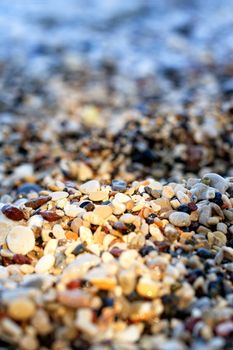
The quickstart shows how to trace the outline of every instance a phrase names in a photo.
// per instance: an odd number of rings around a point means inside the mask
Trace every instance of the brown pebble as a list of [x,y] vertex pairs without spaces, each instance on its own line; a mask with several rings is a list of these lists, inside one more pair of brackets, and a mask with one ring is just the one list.
[[31,259],[28,257],[21,254],[16,254],[12,257],[14,258],[12,259],[15,264],[21,264],[19,265],[26,264],[31,264]]
[[19,221],[23,219],[24,219],[24,215],[23,211],[19,209],[16,207],[9,205],[4,205],[2,208],[2,213],[8,217],[6,218],[8,218],[15,221]]
[[51,196],[42,196],[44,197],[40,197],[27,201],[25,204],[26,207],[31,207],[29,208],[38,209],[40,207],[44,204],[51,200]]
[[62,218],[60,217],[62,216],[60,216],[54,212],[48,211],[44,211],[40,212],[40,215],[46,220],[50,222],[56,221]]

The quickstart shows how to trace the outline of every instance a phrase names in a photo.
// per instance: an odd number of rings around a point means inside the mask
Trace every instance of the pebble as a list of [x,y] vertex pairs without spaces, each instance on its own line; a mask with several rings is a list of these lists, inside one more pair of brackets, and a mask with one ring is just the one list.
[[110,215],[111,216],[113,211],[112,207],[111,207],[107,205],[100,205],[96,207],[93,212],[95,214],[98,216],[99,216],[103,219],[107,219]]
[[187,213],[181,212],[173,212],[169,215],[169,219],[170,223],[176,226],[180,227],[189,226],[191,223],[190,217]]
[[157,283],[145,277],[141,277],[138,282],[136,289],[139,295],[149,299],[153,299],[159,296],[160,289],[160,285]]
[[26,195],[33,192],[38,193],[42,190],[42,187],[36,184],[30,183],[26,183],[22,185],[17,188],[17,194],[24,195]]
[[93,192],[101,191],[100,190],[100,185],[99,181],[95,180],[91,180],[87,182],[86,182],[79,187],[80,191],[85,194],[89,194],[88,195],[92,193]]
[[67,192],[63,191],[59,191],[51,193],[51,200],[56,201],[58,201],[68,197],[69,194]]
[[40,214],[43,218],[44,219],[49,222],[59,221],[57,220],[61,219],[61,216],[54,212],[50,211],[41,211]]
[[59,240],[60,239],[65,239],[65,231],[60,224],[55,224],[53,227],[52,232],[55,238]]
[[36,309],[35,304],[29,299],[23,297],[19,297],[11,301],[8,307],[8,309],[7,311],[9,316],[13,319],[17,321],[25,321],[31,318],[32,318],[35,313]]
[[132,199],[129,197],[129,196],[122,193],[117,193],[115,196],[115,198],[118,202],[122,203],[126,203]]
[[35,239],[33,231],[28,227],[19,225],[14,227],[13,227],[8,234],[6,238],[6,241],[9,248],[13,253],[26,255],[24,254],[26,254],[33,250],[35,246]]
[[38,260],[38,261],[35,267],[35,272],[38,273],[45,273],[49,271],[54,265],[55,261],[55,259],[54,255],[50,254],[48,254],[43,256]]
[[50,196],[40,196],[42,197],[35,198],[30,200],[26,202],[25,201],[25,206],[28,207],[29,207],[35,210],[41,207],[41,206],[45,204],[49,201],[50,201],[52,197]]
[[108,199],[108,191],[92,191],[89,195],[89,199],[94,202],[96,202],[103,201]]
[[113,180],[112,183],[112,187],[113,191],[125,192],[127,187],[127,185],[125,181],[121,180]]
[[19,209],[16,207],[9,205],[4,205],[1,209],[1,210],[4,215],[11,220],[18,221],[24,219],[24,215],[23,211]]

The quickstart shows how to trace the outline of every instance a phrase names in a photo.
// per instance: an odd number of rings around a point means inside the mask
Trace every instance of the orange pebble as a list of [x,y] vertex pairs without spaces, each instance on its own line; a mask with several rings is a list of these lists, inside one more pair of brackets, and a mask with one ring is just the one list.
[[65,234],[67,239],[70,240],[77,240],[78,238],[78,234],[75,232],[71,231],[67,231]]

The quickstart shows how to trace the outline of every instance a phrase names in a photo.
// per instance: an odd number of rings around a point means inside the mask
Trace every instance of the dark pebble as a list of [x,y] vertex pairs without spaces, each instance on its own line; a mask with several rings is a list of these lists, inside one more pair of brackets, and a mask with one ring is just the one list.
[[157,215],[153,213],[149,215],[146,219],[146,223],[149,224],[153,224],[154,223],[154,219],[158,216]]
[[28,183],[21,185],[17,190],[17,194],[23,195],[28,194],[32,192],[36,192],[37,193],[41,191],[42,189],[39,185],[35,184]]
[[192,317],[187,318],[185,322],[185,326],[186,330],[187,330],[192,333],[194,327],[200,320],[201,322],[201,318],[199,317],[194,317],[190,316]]
[[140,255],[143,257],[147,255],[152,251],[155,251],[156,250],[153,246],[150,245],[142,247],[139,251]]
[[188,202],[188,207],[189,207],[191,211],[196,211],[198,208],[196,204],[197,203],[191,202],[189,204]]
[[82,209],[83,208],[87,211],[93,211],[95,207],[93,203],[90,201],[84,201],[79,205]]
[[23,219],[24,219],[24,215],[23,211],[19,209],[16,207],[9,205],[4,205],[1,210],[2,210],[2,213],[10,219],[15,221],[19,221]]
[[15,264],[21,264],[19,265],[26,264],[31,264],[31,259],[28,257],[24,255],[20,254],[16,254],[12,257],[14,258],[12,259]]
[[102,300],[103,304],[103,307],[112,307],[114,306],[114,302],[113,298],[108,297],[104,297]]
[[230,196],[230,198],[233,198],[233,186],[229,186],[231,187],[228,187],[227,191]]
[[122,233],[122,234],[126,234],[130,232],[131,231],[128,226],[129,225],[127,225],[122,222],[118,221],[119,222],[114,222],[113,227],[116,230]]
[[117,258],[122,254],[123,250],[122,250],[117,247],[113,247],[110,251],[110,252],[113,256]]
[[190,214],[191,213],[191,209],[190,209],[189,205],[185,204],[180,205],[176,210],[177,210],[177,211],[186,213]]
[[49,196],[43,196],[45,197],[40,197],[27,201],[25,204],[26,207],[29,207],[34,209],[38,209],[40,207],[44,204],[51,200],[51,197]]
[[135,149],[133,153],[132,154],[132,162],[135,163],[140,163],[146,166],[150,166],[156,159],[155,154],[149,149],[147,149],[142,151],[136,150]]
[[198,256],[204,259],[213,259],[215,256],[216,255],[209,250],[204,248],[199,248],[196,253]]
[[227,242],[227,246],[233,248],[233,238],[232,238]]
[[81,243],[82,244],[77,245],[72,252],[72,254],[74,254],[76,256],[84,252],[86,248],[86,247],[85,245]]
[[60,217],[62,216],[60,216],[54,212],[48,211],[41,211],[39,214],[46,220],[50,222],[56,221],[62,218]]
[[202,270],[200,269],[195,269],[193,270],[189,273],[187,278],[189,283],[192,284],[193,284],[198,277],[203,276],[204,276],[204,274]]
[[125,192],[127,187],[127,185],[125,181],[121,180],[113,180],[112,183],[112,190],[114,191]]
[[222,279],[216,279],[218,280],[209,282],[208,287],[208,296],[212,298],[215,297],[219,296],[223,296],[224,292],[224,288]]
[[213,202],[220,206],[223,205],[222,194],[220,192],[216,192],[215,195],[216,196],[212,199],[210,199],[210,202]]

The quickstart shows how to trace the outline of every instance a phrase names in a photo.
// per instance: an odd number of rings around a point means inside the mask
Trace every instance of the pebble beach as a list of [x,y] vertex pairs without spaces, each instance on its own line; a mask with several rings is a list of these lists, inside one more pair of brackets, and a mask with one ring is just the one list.
[[200,350],[231,350],[233,339],[233,44],[233,5],[231,1],[205,1],[193,0],[188,3],[180,0],[150,1],[137,0],[128,2],[95,0],[90,1],[54,0],[32,2],[19,0],[13,3],[1,0],[0,8],[0,106],[0,350]]

